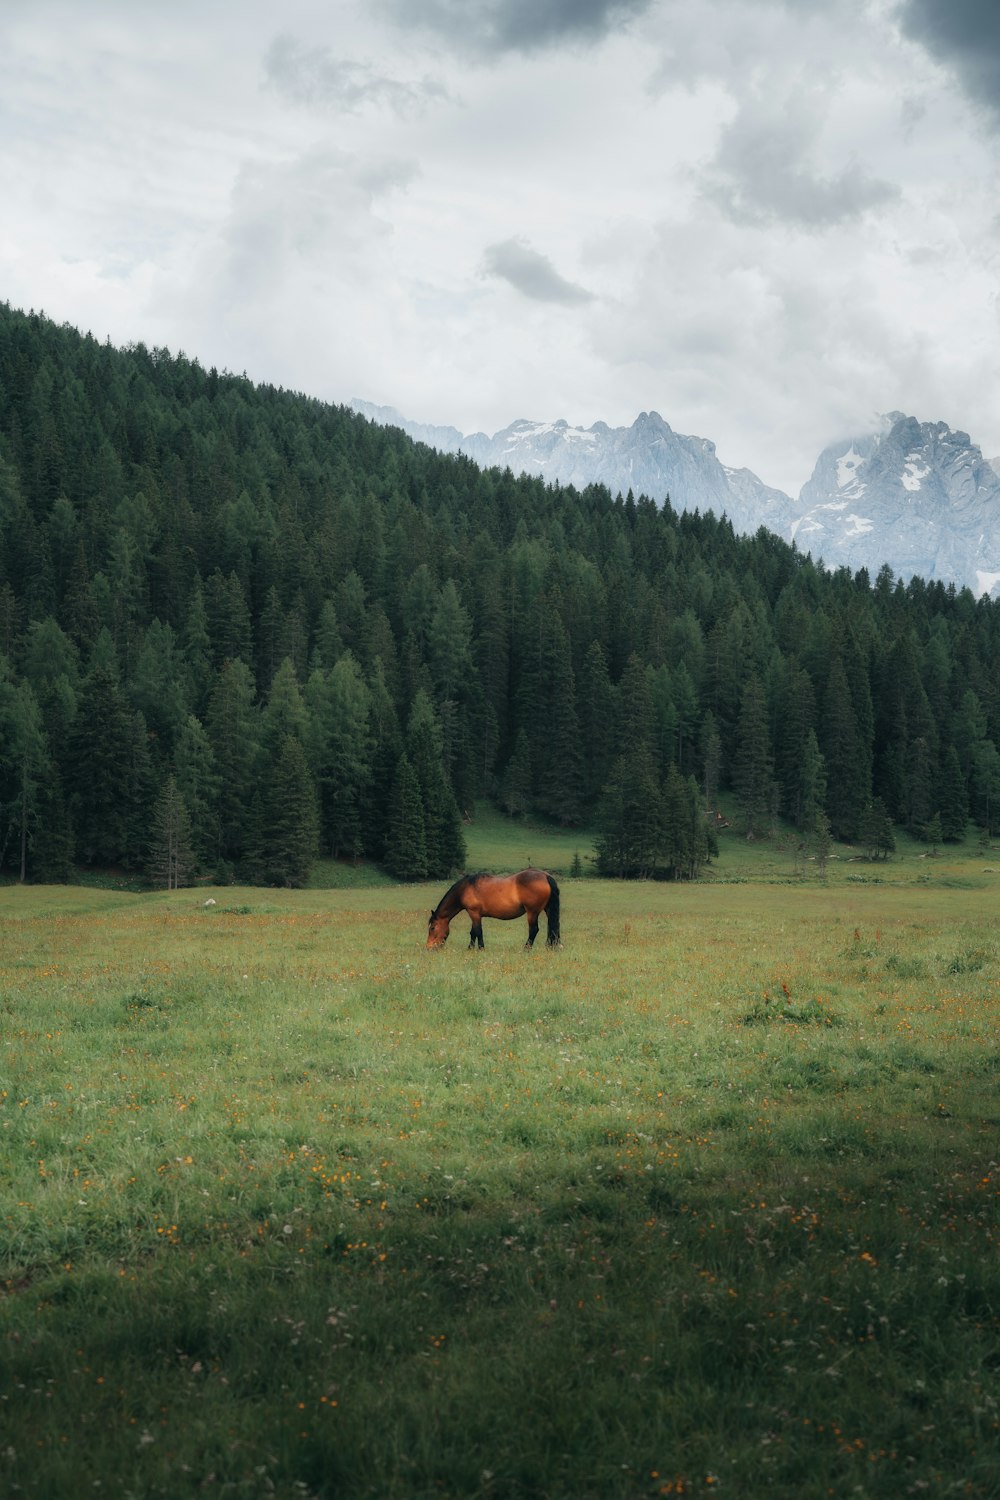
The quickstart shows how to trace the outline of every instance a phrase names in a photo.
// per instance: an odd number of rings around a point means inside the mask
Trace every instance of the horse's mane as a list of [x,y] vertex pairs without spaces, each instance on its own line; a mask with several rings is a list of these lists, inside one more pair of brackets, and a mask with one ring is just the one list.
[[457,897],[460,891],[465,891],[466,886],[474,885],[482,874],[489,874],[489,870],[478,870],[473,874],[461,874],[454,884],[449,886],[430,914],[432,921],[451,896]]

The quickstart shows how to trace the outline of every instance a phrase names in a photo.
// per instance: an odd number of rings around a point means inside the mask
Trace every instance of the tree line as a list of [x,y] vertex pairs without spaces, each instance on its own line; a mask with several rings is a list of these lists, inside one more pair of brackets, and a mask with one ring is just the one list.
[[610,874],[692,877],[713,851],[709,811],[731,792],[748,836],[766,836],[777,820],[884,851],[896,825],[931,841],[961,838],[970,819],[991,834],[1000,822],[1000,661],[997,606],[943,583],[834,571],[764,531],[738,538],[727,519],[592,487],[578,491],[443,455],[343,409],[138,344],[121,350],[38,315],[0,306],[0,872],[35,880],[67,879],[80,865],[119,866],[176,885],[199,871],[251,881],[302,883],[316,854],[377,860],[400,878],[443,877],[464,864],[463,815],[488,796],[513,817],[538,812],[566,826],[596,824],[600,867]]

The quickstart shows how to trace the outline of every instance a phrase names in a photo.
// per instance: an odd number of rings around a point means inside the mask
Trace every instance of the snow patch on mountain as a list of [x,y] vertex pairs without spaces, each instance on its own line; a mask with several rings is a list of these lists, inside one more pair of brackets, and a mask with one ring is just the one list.
[[[922,423],[899,412],[891,412],[874,432],[833,444],[822,453],[799,498],[799,517],[789,533],[829,567],[867,568],[872,576],[885,563],[904,581],[915,575],[997,595],[1000,584],[1000,475],[966,434],[943,423]],[[845,494],[857,499],[864,494],[864,515],[855,508],[838,514],[838,502]]]
[[837,460],[837,481],[838,487],[843,488],[849,486],[853,488],[856,483],[856,469],[863,461],[862,455],[857,452],[852,444],[850,450]]

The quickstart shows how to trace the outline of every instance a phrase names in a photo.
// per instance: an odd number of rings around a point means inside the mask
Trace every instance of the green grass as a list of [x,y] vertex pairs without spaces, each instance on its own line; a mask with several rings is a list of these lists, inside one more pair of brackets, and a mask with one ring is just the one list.
[[[942,845],[935,850],[897,829],[897,850],[889,860],[869,860],[859,847],[834,843],[824,877],[818,873],[813,859],[801,855],[801,836],[790,824],[780,823],[773,835],[750,842],[744,837],[732,797],[723,798],[723,811],[731,821],[718,833],[719,855],[702,872],[701,880],[726,884],[750,881],[783,884],[868,885],[917,884],[985,889],[1000,884],[1000,847],[980,847],[977,830],[971,830],[962,843]],[[596,868],[594,827],[566,829],[540,818],[510,819],[489,802],[480,801],[475,806],[473,819],[464,826],[468,870],[514,871],[530,865],[540,866],[564,879],[570,876],[578,855],[582,877],[593,877]],[[307,885],[310,890],[395,889],[393,878],[371,862],[324,859],[316,860]],[[137,894],[149,890],[145,879],[120,870],[77,869],[73,878],[79,887]],[[206,896],[227,891],[203,881]],[[0,880],[0,890],[13,888],[14,880]]]
[[[486,923],[486,952],[466,953],[464,922],[441,954],[422,947],[435,886],[290,892],[235,888],[151,894],[60,888],[0,891],[0,1166],[3,1176],[0,1487],[27,1496],[115,1495],[605,1497],[660,1495],[995,1495],[999,1405],[996,1244],[1000,953],[991,884],[970,861],[949,876],[968,885],[743,882],[686,886],[569,881],[563,892],[564,949],[523,952],[525,923]],[[495,865],[556,862],[541,844]]]
[[594,829],[567,830],[539,819],[509,819],[485,801],[476,804],[474,820],[464,828],[468,854],[467,864],[470,870],[514,871],[531,866],[543,868],[561,877],[568,877],[577,853],[585,872],[593,872]]

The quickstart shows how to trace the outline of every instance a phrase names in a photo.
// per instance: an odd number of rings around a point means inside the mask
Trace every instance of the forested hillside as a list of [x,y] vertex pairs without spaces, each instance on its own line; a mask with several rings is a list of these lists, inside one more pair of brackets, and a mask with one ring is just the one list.
[[400,877],[445,876],[464,860],[461,813],[486,794],[513,814],[535,809],[565,824],[597,820],[601,861],[608,873],[694,874],[708,852],[705,811],[729,787],[749,833],[766,835],[776,815],[884,850],[893,821],[933,841],[961,836],[969,817],[992,832],[1000,823],[1000,615],[994,604],[942,586],[824,570],[769,534],[738,539],[727,521],[591,489],[556,488],[439,454],[349,412],[139,345],[122,351],[34,315],[0,308],[0,870],[34,879],[67,879],[74,865],[123,866],[173,884],[198,870],[260,881],[301,882],[316,852],[376,859]]

